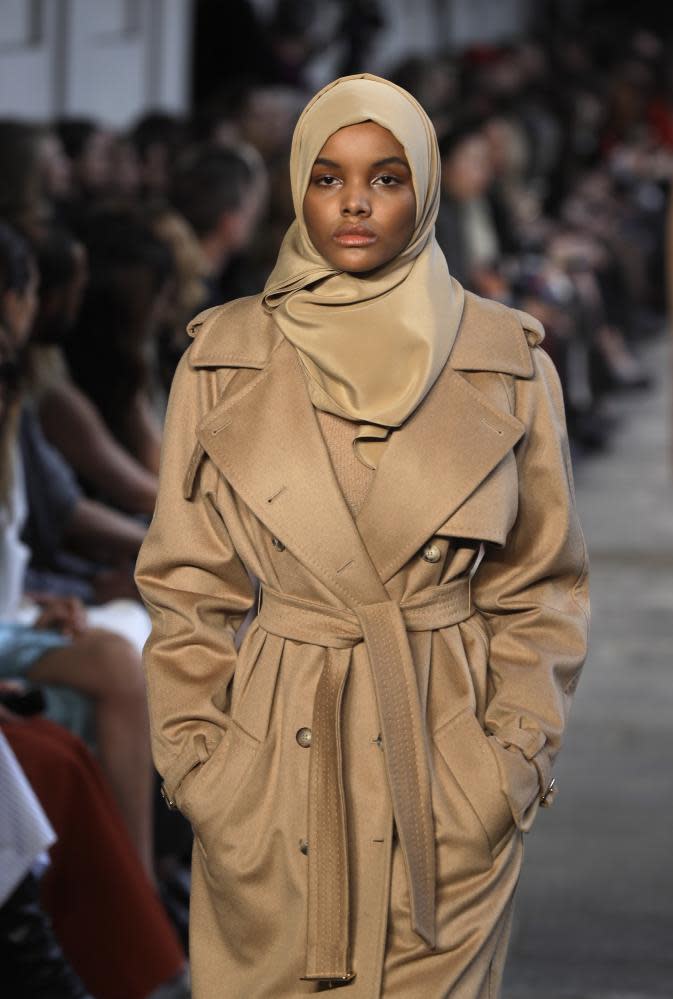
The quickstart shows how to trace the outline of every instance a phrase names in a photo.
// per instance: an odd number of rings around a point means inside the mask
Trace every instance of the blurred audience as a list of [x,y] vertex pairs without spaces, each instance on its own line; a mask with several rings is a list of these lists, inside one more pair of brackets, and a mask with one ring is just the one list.
[[[378,0],[355,0],[323,10],[311,0],[278,0],[265,19],[249,1],[197,3],[196,44],[209,53],[196,68],[195,107],[189,116],[150,110],[123,132],[82,117],[38,124],[0,119],[0,696],[13,685],[37,684],[43,692],[46,719],[23,724],[5,714],[3,725],[58,835],[48,874],[39,882],[29,863],[0,897],[0,923],[39,903],[54,919],[44,938],[61,970],[64,995],[145,995],[162,982],[161,997],[187,995],[180,954],[157,900],[186,942],[190,831],[177,813],[153,814],[158,784],[152,785],[144,686],[139,651],[149,626],[132,581],[132,565],[155,502],[163,417],[170,380],[188,342],[184,325],[200,309],[261,290],[293,213],[287,163],[294,121],[308,98],[313,61],[328,50],[332,65],[358,72],[385,17]],[[409,56],[380,71],[409,90],[425,105],[440,135],[442,197],[436,232],[453,274],[471,291],[525,310],[541,319],[563,384],[571,445],[579,464],[606,447],[625,416],[622,393],[647,390],[659,373],[646,370],[644,344],[663,330],[666,293],[673,300],[671,179],[673,166],[673,35],[640,28],[634,14],[617,32],[610,14],[582,22],[579,3],[563,16],[537,15],[535,34],[504,44]],[[112,910],[130,928],[143,919],[146,930],[127,940],[128,962],[108,953],[109,983],[97,977],[95,932],[109,925]],[[134,948],[149,932],[154,944],[143,974]],[[39,995],[25,976],[15,995]],[[81,844],[95,825],[96,856]],[[97,753],[94,760],[77,739],[82,736]]]
[[[3,776],[3,805],[14,833],[12,847],[16,858],[11,885],[0,885],[0,951],[3,957],[3,985],[10,987],[12,999],[76,999],[87,992],[67,968],[66,960],[96,999],[144,999],[161,989],[161,997],[187,997],[184,952],[147,874],[143,870],[101,769],[82,741],[37,714],[27,718],[0,706],[0,772]],[[31,854],[41,844],[51,847],[47,866],[36,867]],[[0,682],[0,697],[9,687]]]
[[222,286],[226,281],[227,271],[233,259],[244,252],[249,245],[266,200],[266,184],[264,167],[259,154],[253,147],[240,145],[234,149],[217,146],[195,149],[179,162],[174,174],[170,192],[171,203],[176,211],[188,222],[196,236],[202,254],[207,291],[201,307],[209,307],[236,295],[224,295]]

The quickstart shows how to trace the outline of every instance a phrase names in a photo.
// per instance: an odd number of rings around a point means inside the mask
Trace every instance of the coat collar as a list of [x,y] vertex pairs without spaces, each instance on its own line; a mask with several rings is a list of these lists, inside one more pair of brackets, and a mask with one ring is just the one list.
[[500,409],[458,373],[462,370],[497,370],[528,376],[532,366],[523,328],[516,315],[497,305],[483,321],[479,301],[471,295],[455,347],[458,363],[447,364],[430,393],[402,430],[392,436],[357,521],[352,518],[337,482],[309,395],[296,351],[276,330],[271,318],[261,311],[258,299],[240,300],[203,315],[191,358],[192,367],[236,366],[260,369],[241,391],[226,395],[205,417],[197,429],[200,443],[243,501],[298,559],[350,607],[386,599],[383,586],[472,493],[522,436],[523,426],[518,419]]
[[212,307],[198,314],[187,326],[187,332],[194,339],[189,356],[191,366],[195,368],[242,367],[261,369],[267,364],[282,335],[262,306],[262,295],[256,295],[238,299],[219,306]]
[[[532,376],[533,369],[528,342],[540,342],[544,334],[541,324],[529,315],[466,292],[464,309],[458,333],[448,361],[449,365],[456,371],[495,371],[527,378]],[[272,318],[262,307],[262,295],[243,298],[203,311],[190,322],[186,330],[195,339],[190,351],[190,362],[193,367],[243,367],[261,369],[267,364],[282,335],[275,325]]]

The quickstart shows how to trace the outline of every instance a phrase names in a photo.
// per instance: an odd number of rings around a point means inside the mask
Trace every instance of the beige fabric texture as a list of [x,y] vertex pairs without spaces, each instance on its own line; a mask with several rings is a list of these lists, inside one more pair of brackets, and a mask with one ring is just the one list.
[[[295,346],[309,376],[309,390],[315,406],[362,423],[357,440],[385,437],[385,428],[399,426],[420,403],[440,373],[453,344],[463,305],[463,288],[451,279],[434,231],[440,196],[440,159],[434,127],[415,98],[389,81],[365,73],[338,79],[319,92],[302,112],[294,133],[290,161],[290,173],[296,219],[285,236],[276,265],[266,284],[264,301],[286,338]],[[404,147],[411,170],[416,198],[416,225],[408,246],[394,260],[372,274],[360,275],[335,271],[312,245],[304,222],[303,203],[315,159],[330,135],[344,126],[371,120],[388,129]],[[381,449],[364,443],[357,448],[366,461],[375,464]]]
[[353,446],[358,427],[350,420],[316,408],[318,423],[330,457],[336,478],[352,516],[356,516],[363,503],[376,471],[357,459]]
[[[448,361],[418,410],[393,434],[355,519],[339,486],[296,353],[255,296],[207,311],[190,325],[195,340],[179,366],[169,402],[157,507],[139,558],[136,578],[154,624],[145,652],[154,757],[168,793],[192,823],[195,833],[190,955],[195,998],[291,999],[321,991],[325,983],[303,978],[320,933],[309,872],[312,840],[335,847],[336,863],[324,867],[330,883],[349,865],[338,896],[347,914],[348,969],[355,977],[341,988],[352,999],[494,999],[499,995],[513,896],[520,868],[522,831],[529,829],[549,783],[587,647],[587,556],[576,513],[559,383],[535,319],[466,293],[461,323]],[[393,817],[390,764],[396,723],[384,729],[375,678],[380,648],[359,636],[384,614],[398,623],[388,631],[391,662],[408,649],[418,707],[414,723],[427,761],[432,810],[434,950],[413,927],[410,893],[427,902],[429,886],[413,884]],[[336,746],[331,772],[341,776],[337,795],[316,797],[315,754],[296,739],[301,728],[312,728],[316,745]],[[456,586],[471,593],[470,610],[446,627],[428,606]],[[252,576],[267,593],[237,652],[233,636],[255,601]],[[321,814],[344,821],[345,843]],[[439,550],[437,562],[422,557],[428,544]],[[487,551],[471,579],[481,541]],[[343,915],[334,924],[343,943]]]

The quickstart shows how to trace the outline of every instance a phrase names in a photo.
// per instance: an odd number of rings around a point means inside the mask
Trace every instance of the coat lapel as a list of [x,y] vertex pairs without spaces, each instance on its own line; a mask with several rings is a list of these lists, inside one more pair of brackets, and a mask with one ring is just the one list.
[[242,391],[216,405],[198,427],[199,443],[261,522],[312,572],[349,606],[386,600],[387,596],[338,485],[307,390],[297,354],[287,340],[281,339],[264,367]]
[[495,407],[448,364],[429,395],[401,432],[394,433],[384,453],[366,499],[357,517],[357,526],[383,582],[387,582],[472,493],[521,437],[524,428],[519,420]]
[[533,370],[524,327],[540,341],[542,330],[533,318],[466,293],[462,322],[450,358],[432,390],[404,427],[392,435],[357,520],[353,519],[338,484],[316,418],[296,352],[261,311],[258,298],[240,300],[197,317],[190,332],[201,326],[191,359],[195,367],[244,366],[260,369],[244,389],[219,402],[201,423],[198,434],[201,445],[258,518],[316,575],[349,606],[387,599],[384,585],[470,496],[524,434],[523,424],[467,381],[459,371],[494,371],[529,378]]

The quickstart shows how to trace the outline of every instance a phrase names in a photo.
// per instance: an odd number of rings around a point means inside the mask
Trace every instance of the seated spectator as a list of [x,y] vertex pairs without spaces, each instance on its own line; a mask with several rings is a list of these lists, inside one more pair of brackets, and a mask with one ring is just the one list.
[[159,416],[154,407],[153,391],[156,374],[156,338],[171,291],[173,260],[169,249],[154,233],[140,212],[128,209],[104,209],[91,214],[81,232],[89,257],[89,278],[79,315],[64,345],[69,371],[74,381],[96,407],[113,436],[143,467],[155,475],[158,470],[161,428]]
[[[145,999],[161,988],[162,999],[176,999],[188,996],[184,973],[185,957],[153,886],[141,866],[101,770],[84,744],[64,729],[39,716],[21,719],[6,711],[0,714],[0,768],[3,762],[2,739],[6,737],[57,838],[51,837],[49,864],[42,879],[40,897],[64,956],[97,999]],[[43,957],[37,947],[42,936],[32,930],[30,964],[35,979]],[[33,895],[28,913],[25,900],[20,913],[35,924],[37,900]],[[50,993],[26,992],[33,999],[44,993],[46,999],[57,999],[52,976]],[[17,976],[17,997],[25,983],[23,974]],[[4,960],[3,973],[7,973],[8,963]]]
[[0,218],[9,222],[18,230],[32,238],[37,237],[49,220],[51,209],[47,196],[43,167],[42,130],[34,124],[14,119],[1,119],[0,124]]
[[71,195],[76,204],[88,202],[95,198],[108,193],[113,179],[113,169],[111,152],[114,142],[114,132],[87,118],[66,118],[58,121],[54,127],[70,165],[71,183]]
[[246,294],[247,290],[236,290],[233,295],[222,295],[227,269],[233,258],[246,249],[250,242],[266,198],[266,174],[259,157],[244,147],[228,148],[210,147],[191,151],[177,167],[171,186],[171,203],[192,227],[199,242],[207,270],[208,292],[201,308],[217,304],[237,294]]
[[[151,869],[151,771],[144,682],[139,651],[119,634],[87,627],[83,608],[73,600],[49,602],[31,628],[21,623],[20,616],[28,551],[20,540],[24,498],[20,460],[14,438],[18,404],[20,397],[16,353],[5,331],[8,326],[19,335],[34,312],[35,304],[31,289],[32,263],[20,239],[5,226],[0,226],[0,325],[0,370],[0,451],[4,462],[0,477],[5,492],[0,498],[0,597],[0,678],[26,677],[49,685],[49,713],[53,719],[66,721],[73,730],[91,735],[91,721],[95,728],[95,739],[101,763],[109,778],[134,841],[147,870]],[[75,521],[75,530],[84,533],[91,528],[86,508]],[[99,512],[94,504],[94,521]]]
[[[12,999],[90,999],[84,986],[68,963],[39,900],[39,878],[47,863],[46,851],[56,838],[48,819],[0,727],[0,828],[3,834],[2,863],[0,867],[0,978],[4,990],[11,990]],[[0,704],[0,725],[12,720],[12,715]]]
[[163,412],[172,380],[179,360],[190,341],[186,328],[188,323],[201,308],[208,295],[208,278],[209,268],[193,229],[184,218],[167,204],[158,203],[148,209],[148,221],[154,234],[167,245],[173,257],[174,269],[170,296],[165,306],[158,334],[158,369],[159,383],[156,387],[157,394],[163,393],[160,403]]
[[[24,348],[36,310],[37,273],[34,260],[25,243],[11,228],[0,223],[0,330],[4,339],[2,346],[9,368],[7,375],[12,396],[5,418],[5,444],[2,473],[7,483],[12,481],[15,492],[13,519],[25,530],[38,569],[53,574],[47,588],[64,590],[58,575],[65,575],[65,593],[79,592],[85,599],[102,601],[116,596],[136,598],[137,594],[131,580],[131,567],[144,535],[143,525],[98,502],[84,497],[67,465],[48,444],[41,433],[36,416],[29,406],[22,407],[20,424],[23,461],[12,455],[20,410],[17,362],[25,357]],[[86,561],[74,561],[67,548]],[[108,571],[98,580],[106,562]],[[21,516],[17,511],[20,494]],[[24,510],[27,501],[27,523]],[[134,618],[143,612],[138,608]]]
[[129,139],[135,149],[140,173],[141,194],[148,199],[164,199],[168,193],[172,165],[188,142],[188,125],[182,118],[164,111],[151,111],[142,116],[135,124],[129,134]]
[[97,407],[70,377],[61,348],[77,319],[87,279],[87,260],[85,247],[66,231],[52,228],[38,244],[38,262],[40,277],[38,312],[30,334],[29,351],[30,389],[38,411],[43,433],[51,445],[56,448],[92,495],[105,497],[110,504],[129,513],[152,514],[156,496],[156,476],[131,455],[115,438],[105,423]]
[[487,196],[494,174],[490,147],[482,119],[467,119],[456,124],[440,139],[442,199],[436,227],[437,239],[446,257],[450,272],[466,288],[484,296],[505,301],[509,298],[508,286],[498,269],[501,252],[501,245],[492,207]]

